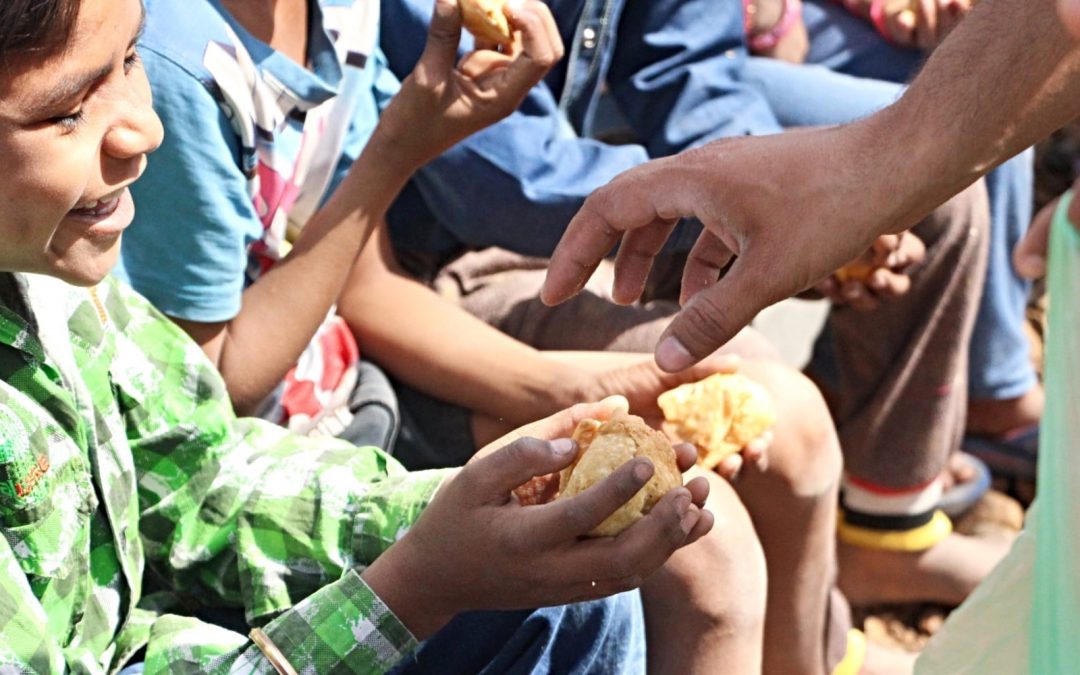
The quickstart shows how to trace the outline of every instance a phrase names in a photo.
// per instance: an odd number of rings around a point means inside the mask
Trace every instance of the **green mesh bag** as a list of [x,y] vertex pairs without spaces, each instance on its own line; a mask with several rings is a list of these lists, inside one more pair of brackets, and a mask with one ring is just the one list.
[[1080,237],[1064,216],[1072,196],[1070,192],[1060,201],[1051,230],[1048,282],[1050,305],[1045,356],[1046,406],[1041,428],[1038,476],[1038,498],[1027,514],[1026,527],[1009,554],[972,596],[952,614],[921,655],[916,666],[916,675],[1024,675],[1064,675],[1080,673],[1080,310]]

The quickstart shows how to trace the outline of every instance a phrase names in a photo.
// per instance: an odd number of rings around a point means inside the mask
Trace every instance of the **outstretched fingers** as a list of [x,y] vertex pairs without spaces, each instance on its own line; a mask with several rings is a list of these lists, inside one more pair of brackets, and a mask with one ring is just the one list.
[[614,264],[614,286],[612,292],[614,302],[622,304],[630,304],[639,300],[644,289],[655,259],[663,247],[679,219],[658,219],[644,227],[626,232],[619,247]]
[[704,230],[696,241],[689,254],[684,269],[680,298],[680,304],[685,304],[696,294],[715,284],[719,280],[721,271],[731,262],[733,254],[729,248],[716,236],[708,230]]
[[571,221],[553,253],[540,296],[543,303],[549,306],[554,306],[569,299],[581,291],[603,259],[614,247],[623,234],[610,223],[598,191],[589,197]]
[[[659,196],[669,195],[668,184],[677,178],[664,167],[671,166],[662,159],[652,161],[624,172],[589,196],[568,226],[553,254],[541,294],[542,301],[549,305],[559,304],[580,292],[603,258],[609,254],[625,233],[640,230],[660,229],[670,232],[670,226],[683,214],[677,207],[663,213],[653,200]],[[639,253],[655,247],[656,238],[650,235],[637,235],[629,240],[634,252]],[[636,291],[637,277],[630,275],[622,279],[620,292],[628,295]],[[630,272],[637,270],[638,277],[644,267],[639,260],[630,265]],[[624,258],[624,276],[628,259]]]
[[728,341],[764,307],[771,302],[773,294],[761,278],[762,270],[754,268],[762,263],[754,259],[751,251],[747,250],[734,261],[724,277],[711,286],[699,292],[690,299],[665,330],[657,347],[655,355],[658,367],[670,373],[686,369],[712,353]]

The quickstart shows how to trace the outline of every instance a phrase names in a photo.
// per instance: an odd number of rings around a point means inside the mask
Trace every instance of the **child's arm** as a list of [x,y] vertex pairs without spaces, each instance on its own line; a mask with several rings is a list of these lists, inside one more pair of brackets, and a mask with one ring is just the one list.
[[424,392],[516,426],[546,415],[584,399],[581,370],[546,359],[541,352],[508,336],[446,300],[425,285],[407,276],[396,263],[384,222],[378,226],[357,261],[338,305],[338,312],[348,322],[366,354],[399,379]]
[[305,348],[337,298],[355,258],[371,230],[415,169],[457,141],[513,111],[524,95],[561,56],[562,46],[546,6],[531,0],[511,14],[512,24],[522,32],[522,46],[508,55],[494,53],[475,54],[456,67],[456,49],[460,32],[460,19],[455,2],[439,0],[423,58],[387,110],[367,146],[330,200],[307,224],[289,256],[260,277],[258,281],[243,292],[240,313],[226,322],[177,321],[201,346],[222,372],[238,411],[250,411],[270,393]]
[[600,367],[593,367],[579,355],[548,355],[508,336],[446,300],[402,271],[395,259],[384,224],[379,225],[358,260],[337,308],[362,343],[364,352],[399,379],[420,390],[502,422],[504,431],[574,404],[616,394],[628,397],[633,413],[655,418],[659,413],[655,403],[657,395],[684,382],[700,380],[718,369],[715,361],[675,374],[661,372],[647,355],[601,354]]

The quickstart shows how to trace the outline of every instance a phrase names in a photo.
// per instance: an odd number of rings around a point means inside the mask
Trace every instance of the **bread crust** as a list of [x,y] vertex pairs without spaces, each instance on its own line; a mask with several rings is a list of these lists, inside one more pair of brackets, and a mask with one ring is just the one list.
[[682,485],[682,475],[677,466],[675,452],[664,434],[649,427],[639,416],[620,415],[608,421],[584,420],[579,424],[572,437],[578,444],[579,450],[576,461],[561,472],[559,499],[572,497],[603,480],[621,466],[635,457],[647,457],[653,464],[654,474],[646,484],[627,502],[589,533],[590,536],[616,536],[647,514],[667,491]]
[[504,9],[507,0],[460,0],[460,6],[464,27],[477,38],[502,45],[509,46],[513,41],[512,33]]
[[741,374],[721,374],[713,375],[698,382],[683,385],[660,395],[657,402],[668,422],[678,436],[698,448],[698,464],[707,469],[714,469],[725,457],[738,452],[775,423],[776,415],[771,396],[763,386]]

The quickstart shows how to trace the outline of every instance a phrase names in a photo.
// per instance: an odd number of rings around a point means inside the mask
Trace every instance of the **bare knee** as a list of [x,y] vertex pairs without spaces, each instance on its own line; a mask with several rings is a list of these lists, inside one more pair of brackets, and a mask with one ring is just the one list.
[[777,422],[774,428],[774,441],[768,453],[768,467],[766,473],[771,479],[780,481],[796,495],[809,497],[830,494],[838,482],[842,466],[842,458],[840,446],[830,413],[817,387],[805,376],[789,367],[774,361],[747,361],[739,369],[767,388],[772,395],[777,412]]
[[760,635],[764,622],[766,591],[766,569],[763,551],[746,510],[729,484],[710,472],[711,493],[706,507],[716,516],[716,523],[709,534],[673,555],[663,567],[647,581],[642,590],[648,616],[654,612],[667,617],[664,621],[671,621],[674,616],[684,629],[697,631],[698,639],[705,631],[714,635],[749,636]]

